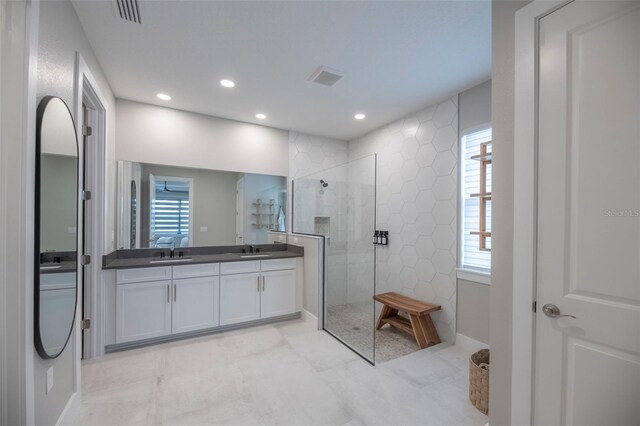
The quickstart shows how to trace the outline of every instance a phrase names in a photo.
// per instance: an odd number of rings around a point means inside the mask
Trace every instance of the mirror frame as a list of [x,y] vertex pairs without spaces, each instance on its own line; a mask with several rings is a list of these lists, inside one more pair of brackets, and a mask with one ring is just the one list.
[[[35,152],[35,169],[34,232],[34,342],[37,353],[42,359],[54,359],[60,356],[66,348],[75,327],[78,299],[79,258],[78,253],[78,232],[80,200],[79,194],[80,160],[80,151],[75,120],[65,101],[57,96],[44,96],[39,103],[37,109]],[[75,299],[72,323],[65,342],[61,350],[55,355],[48,354],[44,347],[40,330],[40,269],[41,255],[40,251],[41,213],[41,195],[40,186],[41,174],[42,122],[48,103],[55,99],[59,99],[66,107],[73,125],[77,155],[76,160],[76,195],[77,199],[76,210],[76,270]]]

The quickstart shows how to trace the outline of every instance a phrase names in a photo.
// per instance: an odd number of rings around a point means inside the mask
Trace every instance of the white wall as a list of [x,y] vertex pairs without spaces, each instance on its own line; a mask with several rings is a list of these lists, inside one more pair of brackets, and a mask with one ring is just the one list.
[[0,424],[5,425],[33,424],[34,403],[33,398],[33,288],[26,283],[33,283],[33,258],[34,254],[33,229],[35,164],[35,95],[35,68],[36,54],[30,55],[30,48],[37,48],[38,10],[32,2],[0,2],[0,111],[0,244]]
[[480,283],[462,279],[457,279],[457,333],[461,334],[488,345],[490,341],[490,295],[491,289],[490,285]]
[[117,126],[116,131],[116,158],[120,160],[198,168],[286,176],[288,172],[288,132],[284,130],[219,118],[141,103],[118,99],[116,105]]
[[[324,267],[322,263],[324,246],[323,245],[324,240],[322,237],[287,234],[287,239],[289,244],[300,246],[304,248],[303,271],[303,280],[302,308],[307,312],[314,316],[318,317],[319,311],[320,294],[323,285]],[[271,238],[276,234],[271,233]]]
[[[348,146],[346,141],[339,140],[304,134],[296,132],[289,132],[288,149],[289,160],[288,185],[288,193],[292,195],[291,186],[291,181],[298,178],[303,177],[347,163],[348,159],[347,148]],[[289,197],[290,213],[292,197]],[[293,229],[290,225],[288,229]],[[289,223],[291,220],[291,213],[290,216]]]
[[[315,233],[315,216],[328,217],[330,221],[330,228],[327,254],[327,281],[333,284],[329,287],[327,303],[345,303],[348,278],[347,271],[347,229],[346,192],[347,166],[341,167],[348,162],[348,143],[344,141],[303,134],[290,131],[289,146],[289,198],[296,204],[289,208],[294,224],[290,229],[296,232]],[[320,194],[320,179],[327,180],[330,185]],[[295,195],[291,189],[291,182],[298,178]],[[310,179],[303,179],[311,175]]]
[[492,213],[492,280],[490,302],[491,307],[490,320],[491,369],[490,376],[490,424],[495,426],[508,425],[511,421],[511,380],[512,286],[513,214],[514,106],[515,66],[515,12],[530,1],[503,1],[493,0],[492,5],[492,60],[493,64],[492,79],[493,152]]
[[491,88],[492,90],[491,79],[459,94],[459,127],[460,133],[477,126],[487,124],[491,122]]
[[389,246],[379,248],[377,253],[376,292],[394,291],[441,305],[442,310],[432,315],[442,341],[454,342],[456,326],[456,265],[457,159],[458,97],[455,96],[429,108],[401,119],[349,143],[349,159],[356,159],[372,153],[378,153],[377,192],[377,229],[389,231]]
[[[457,279],[457,332],[463,335],[489,345],[489,342],[490,286],[466,280]],[[458,141],[465,130],[491,123],[491,80],[462,92],[459,96],[459,134]]]
[[[80,52],[94,75],[100,90],[107,98],[107,107],[109,111],[107,122],[108,139],[107,144],[108,170],[107,182],[115,182],[114,141],[114,112],[115,101],[108,83],[103,74],[83,31],[74,9],[69,1],[42,1],[40,5],[40,14],[38,54],[38,81],[37,96],[53,95],[61,97],[67,104],[71,111],[75,111],[75,96],[74,98],[76,52]],[[74,334],[70,343],[60,357],[54,360],[42,360],[35,354],[34,359],[35,424],[54,424],[57,420],[74,390]],[[114,235],[115,209],[115,196],[113,192],[109,196],[109,209],[107,248],[114,246],[110,237]],[[50,366],[54,368],[54,387],[49,394],[45,394],[45,373]]]

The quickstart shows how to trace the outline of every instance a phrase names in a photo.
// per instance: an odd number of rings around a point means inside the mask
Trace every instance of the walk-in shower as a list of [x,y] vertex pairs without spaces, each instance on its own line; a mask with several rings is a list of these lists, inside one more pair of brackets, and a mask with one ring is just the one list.
[[357,160],[294,180],[292,185],[293,201],[293,232],[298,233],[321,235],[325,237],[325,265],[323,297],[323,328],[370,362],[375,363],[375,309],[373,297],[375,293],[375,246],[372,242],[375,226],[376,194],[376,156],[372,155]]

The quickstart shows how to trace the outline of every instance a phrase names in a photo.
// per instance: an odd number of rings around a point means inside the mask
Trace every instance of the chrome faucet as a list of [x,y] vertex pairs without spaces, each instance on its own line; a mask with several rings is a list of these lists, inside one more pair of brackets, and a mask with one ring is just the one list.
[[175,241],[173,241],[171,242],[170,253],[170,258],[174,258],[175,246]]

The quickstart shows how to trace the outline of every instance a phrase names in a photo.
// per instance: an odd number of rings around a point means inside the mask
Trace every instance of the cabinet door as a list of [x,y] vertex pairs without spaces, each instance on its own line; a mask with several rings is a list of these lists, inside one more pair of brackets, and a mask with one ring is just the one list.
[[290,314],[296,311],[296,270],[283,270],[279,271],[262,272],[262,279],[261,312],[260,318],[266,318]]
[[214,327],[219,325],[219,277],[201,277],[199,278],[179,279],[173,280],[172,333],[178,333]]
[[116,322],[116,343],[120,343],[158,337],[171,334],[171,301],[170,297],[171,283],[170,279],[162,281],[124,284],[117,285]]
[[220,277],[220,325],[226,325],[260,319],[260,290],[261,282],[259,273],[247,273],[249,274],[226,275]]

